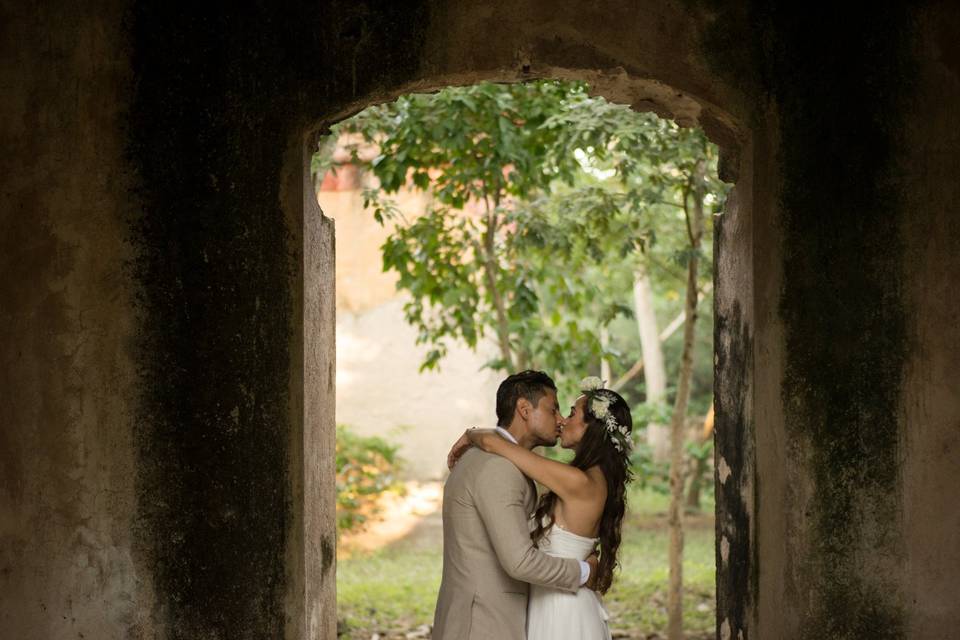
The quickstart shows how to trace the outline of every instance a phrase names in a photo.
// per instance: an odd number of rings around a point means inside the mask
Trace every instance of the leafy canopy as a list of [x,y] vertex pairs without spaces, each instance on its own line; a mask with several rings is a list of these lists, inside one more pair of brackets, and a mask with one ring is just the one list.
[[[488,366],[507,371],[530,367],[548,369],[570,384],[608,358],[629,367],[631,355],[618,352],[612,340],[601,341],[601,332],[617,318],[630,316],[633,275],[637,269],[658,270],[671,277],[671,265],[683,267],[690,256],[684,233],[684,208],[689,206],[697,162],[715,166],[717,152],[701,132],[591,96],[585,83],[541,81],[514,85],[483,84],[405,96],[392,103],[371,107],[333,128],[333,138],[345,141],[355,163],[376,177],[377,186],[365,191],[365,203],[379,222],[393,228],[383,248],[383,267],[398,274],[397,288],[411,294],[404,310],[407,321],[418,329],[418,341],[430,347],[421,368],[434,368],[441,362],[452,339],[474,347],[483,336],[494,336],[500,353]],[[397,207],[391,196],[410,188],[430,194],[426,210],[410,220]],[[703,190],[709,203],[719,207],[725,188],[707,171]],[[329,143],[313,164],[321,172],[331,165]],[[705,281],[710,278],[708,254],[703,261]],[[697,251],[710,252],[709,242]]]

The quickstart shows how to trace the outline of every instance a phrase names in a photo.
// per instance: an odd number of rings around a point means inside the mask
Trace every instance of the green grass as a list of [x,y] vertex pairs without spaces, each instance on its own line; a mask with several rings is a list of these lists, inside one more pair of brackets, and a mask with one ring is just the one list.
[[[442,567],[442,550],[409,538],[373,553],[359,555],[338,561],[337,582],[339,617],[347,632],[341,638],[367,640],[375,631],[386,637],[397,636],[420,625],[431,623]],[[628,516],[625,520],[620,555],[621,569],[604,601],[611,614],[611,628],[639,638],[654,633],[664,634],[666,627],[666,589],[668,574],[668,533],[662,516],[666,511],[669,497],[647,490],[634,490],[630,492]],[[714,630],[715,589],[714,532],[712,522],[713,503],[705,497],[703,514],[689,519],[685,534],[684,575],[684,626],[689,639],[712,637]]]
[[405,549],[398,544],[374,553],[355,556],[349,559],[338,561],[337,578],[338,619],[346,623],[347,631],[345,638],[368,639],[375,630],[381,633],[406,631],[419,625],[431,623],[442,571],[442,553],[440,549],[424,550]]
[[[624,538],[620,553],[621,569],[605,599],[611,618],[611,629],[633,632],[665,632],[667,620],[666,605],[666,588],[668,577],[668,550],[669,538],[667,530],[635,529],[625,527]],[[712,528],[699,527],[685,531],[685,548],[683,569],[684,585],[684,627],[690,637],[698,635],[712,636],[714,629],[715,599],[714,533]]]

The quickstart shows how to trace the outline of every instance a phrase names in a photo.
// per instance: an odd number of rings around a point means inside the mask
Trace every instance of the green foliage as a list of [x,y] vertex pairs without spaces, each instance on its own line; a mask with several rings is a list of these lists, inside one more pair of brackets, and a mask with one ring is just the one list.
[[[338,560],[337,573],[338,618],[343,622],[344,638],[367,639],[377,632],[383,637],[402,637],[412,629],[431,622],[442,571],[442,551],[439,545],[417,537],[410,537],[380,550]],[[663,521],[668,499],[664,494],[630,486],[628,498],[628,511],[623,530],[623,540],[619,556],[621,563],[611,590],[605,597],[605,604],[612,614],[611,628],[630,632],[628,637],[649,637],[666,629],[667,533]],[[713,637],[715,621],[715,550],[712,520],[708,516],[691,524],[685,535],[684,574],[686,635],[690,639]]]
[[693,441],[688,441],[685,445],[685,450],[688,458],[694,461],[706,461],[713,457],[713,438],[709,438],[703,442]]
[[[633,272],[642,267],[650,274],[657,292],[667,296],[682,291],[689,254],[684,212],[689,207],[696,166],[706,162],[705,202],[718,212],[726,189],[714,176],[717,152],[702,132],[590,96],[584,83],[543,81],[512,85],[482,84],[402,97],[395,102],[372,107],[333,128],[334,137],[348,133],[353,162],[376,177],[379,186],[364,192],[366,205],[378,221],[394,225],[383,247],[383,268],[398,273],[398,288],[411,294],[404,310],[408,322],[418,330],[418,342],[429,347],[421,369],[437,368],[453,340],[475,347],[484,336],[494,336],[500,354],[487,365],[504,371],[530,367],[551,371],[564,393],[575,393],[575,382],[607,359],[618,372],[629,368],[639,355],[638,343],[608,330],[631,316]],[[404,218],[391,197],[403,190],[420,190],[430,195],[426,210],[412,220]],[[709,227],[701,259],[703,283],[711,281]],[[673,297],[674,311],[682,306],[682,294]],[[604,328],[611,337],[605,344],[600,337]],[[318,158],[318,170],[329,163]]]
[[321,178],[329,170],[335,170],[336,166],[333,159],[333,154],[337,145],[337,139],[333,136],[326,136],[320,139],[317,150],[312,156],[310,169],[311,175]]
[[[688,495],[691,488],[695,482],[699,488],[701,500],[703,496],[715,497],[715,485],[712,472],[713,468],[712,463],[714,455],[714,441],[712,437],[704,441],[686,441],[685,446],[685,454],[690,463],[688,478]],[[687,508],[696,508],[695,505],[688,504]]]
[[634,435],[635,444],[631,456],[631,467],[634,473],[634,484],[641,488],[650,490],[667,496],[670,492],[669,479],[669,462],[659,462],[654,459],[652,449],[646,440],[645,428],[641,428]]
[[[634,446],[631,456],[631,466],[634,473],[633,485],[641,489],[666,496],[670,494],[669,473],[669,461],[658,462],[654,459],[652,449],[647,443],[646,430],[648,424],[669,424],[672,408],[662,403],[642,403],[632,408],[631,413],[636,427],[633,434]],[[709,462],[713,456],[713,438],[709,438],[704,442],[688,440],[684,446],[685,456],[691,470],[700,469],[700,463],[706,463],[705,469],[709,467]],[[714,489],[712,482],[708,481],[701,485],[701,492],[712,497]]]
[[402,467],[402,461],[397,452],[400,447],[378,436],[362,436],[355,433],[346,425],[337,425],[336,441],[337,532],[360,529],[368,518],[376,512],[377,499],[387,490],[400,490],[397,474]]

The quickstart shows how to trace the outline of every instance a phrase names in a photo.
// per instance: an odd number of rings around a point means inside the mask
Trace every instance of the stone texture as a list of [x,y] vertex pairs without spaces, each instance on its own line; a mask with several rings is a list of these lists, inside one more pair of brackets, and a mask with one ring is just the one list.
[[124,7],[108,2],[87,10],[73,5],[21,5],[5,3],[0,11],[0,138],[4,151],[0,163],[3,185],[0,191],[0,583],[0,628],[6,638],[118,637],[132,635],[149,619],[152,602],[151,587],[134,558],[135,458],[132,423],[135,404],[135,362],[128,348],[134,329],[133,290],[122,264],[131,256],[124,219],[132,172],[124,155],[125,137],[123,123],[132,83],[126,34],[115,27]]
[[960,474],[960,309],[957,298],[956,274],[960,273],[960,186],[955,178],[960,146],[960,112],[957,107],[960,90],[960,44],[955,36],[960,28],[960,16],[929,8],[918,17],[918,30],[925,35],[917,43],[919,62],[914,70],[916,87],[902,134],[906,147],[899,179],[905,213],[903,225],[904,247],[902,286],[907,308],[907,361],[899,408],[901,460],[897,473],[903,488],[900,518],[905,554],[901,583],[909,637],[926,638],[950,637],[958,632],[957,570],[960,565],[960,544],[955,533],[960,530],[960,510],[954,497]]
[[489,79],[516,81],[545,76],[583,78],[606,97],[702,126],[724,149],[724,175],[737,179],[736,202],[717,229],[717,449],[731,470],[719,493],[717,528],[730,544],[718,575],[718,632],[733,638],[949,637],[960,625],[958,503],[950,498],[958,476],[960,330],[950,284],[957,270],[958,59],[956,39],[960,11],[947,3],[813,9],[730,2],[525,1],[372,3],[358,0],[223,8],[144,2],[4,3],[0,9],[0,138],[3,142],[0,253],[0,421],[0,625],[10,637],[335,638],[333,495],[333,228],[315,207],[306,172],[311,145],[329,121],[407,91]]

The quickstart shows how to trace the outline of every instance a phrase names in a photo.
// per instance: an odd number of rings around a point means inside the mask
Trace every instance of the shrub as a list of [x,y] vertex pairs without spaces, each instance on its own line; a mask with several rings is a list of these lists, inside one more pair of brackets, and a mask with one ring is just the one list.
[[368,518],[376,513],[378,499],[385,491],[398,490],[403,486],[399,483],[398,474],[402,467],[402,458],[398,455],[399,445],[394,444],[379,436],[363,436],[356,434],[348,425],[337,425],[336,441],[337,527],[339,532],[361,529]]

